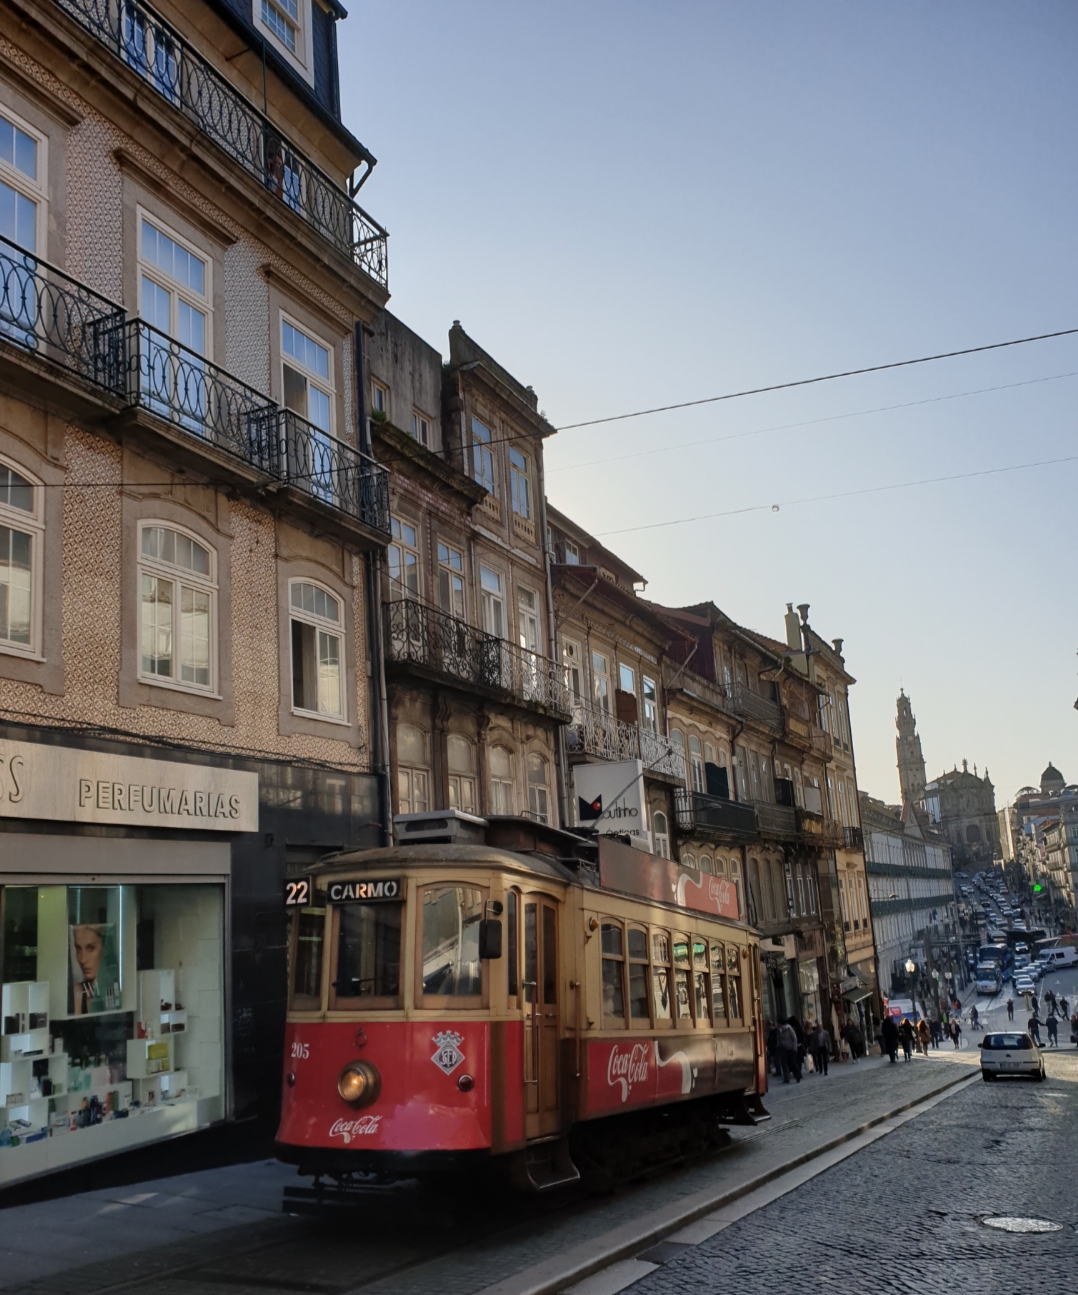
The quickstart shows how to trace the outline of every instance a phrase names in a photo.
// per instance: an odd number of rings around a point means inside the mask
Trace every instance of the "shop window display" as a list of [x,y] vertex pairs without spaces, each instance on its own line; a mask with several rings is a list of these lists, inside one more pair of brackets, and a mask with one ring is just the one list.
[[10,886],[0,889],[2,923],[2,1000],[0,1044],[0,1184],[201,1127],[223,1117],[223,891],[219,885]]

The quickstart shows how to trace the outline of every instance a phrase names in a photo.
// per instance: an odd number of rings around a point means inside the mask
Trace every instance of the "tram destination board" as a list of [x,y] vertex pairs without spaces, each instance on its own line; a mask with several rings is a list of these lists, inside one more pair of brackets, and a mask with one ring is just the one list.
[[[400,900],[403,894],[403,885],[399,877],[332,882],[327,885],[324,898],[331,903],[370,902],[390,902]],[[284,887],[284,902],[286,907],[303,907],[322,897],[316,895],[310,878],[293,878],[286,881]]]

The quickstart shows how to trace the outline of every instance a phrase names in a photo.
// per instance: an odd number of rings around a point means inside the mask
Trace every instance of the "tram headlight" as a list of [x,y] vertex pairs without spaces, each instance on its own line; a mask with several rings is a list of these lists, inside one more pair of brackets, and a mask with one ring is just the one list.
[[362,1107],[373,1103],[380,1093],[380,1076],[376,1068],[369,1062],[357,1060],[349,1063],[342,1070],[337,1082],[338,1092],[342,1099],[354,1107]]

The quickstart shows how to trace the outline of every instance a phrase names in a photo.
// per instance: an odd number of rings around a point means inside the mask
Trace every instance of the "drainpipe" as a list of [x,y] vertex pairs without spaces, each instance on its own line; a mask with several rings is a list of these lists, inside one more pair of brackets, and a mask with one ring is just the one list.
[[[364,581],[368,659],[371,667],[368,684],[368,708],[372,766],[378,779],[379,797],[379,819],[384,845],[393,845],[392,814],[392,791],[389,762],[388,703],[385,670],[382,604],[380,594],[383,553],[379,551],[364,553]],[[362,322],[356,322],[354,352],[356,388],[357,445],[361,452],[369,456],[372,450],[365,411],[365,383],[364,376]]]

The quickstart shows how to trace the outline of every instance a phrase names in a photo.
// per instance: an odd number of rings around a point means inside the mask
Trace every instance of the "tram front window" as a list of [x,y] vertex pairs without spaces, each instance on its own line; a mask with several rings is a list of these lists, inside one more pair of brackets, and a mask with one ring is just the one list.
[[325,909],[306,907],[296,912],[293,919],[294,935],[292,948],[293,972],[291,980],[292,986],[292,1007],[298,1010],[320,1009],[321,1005],[322,959],[325,924]]
[[424,996],[478,998],[482,991],[481,963],[479,956],[479,924],[483,914],[484,893],[477,889],[462,887],[429,887],[423,893],[422,914],[422,983]]
[[354,1000],[362,1000],[362,1006],[396,1006],[400,990],[401,903],[349,903],[338,905],[338,942],[334,988],[336,1006],[360,1006]]

